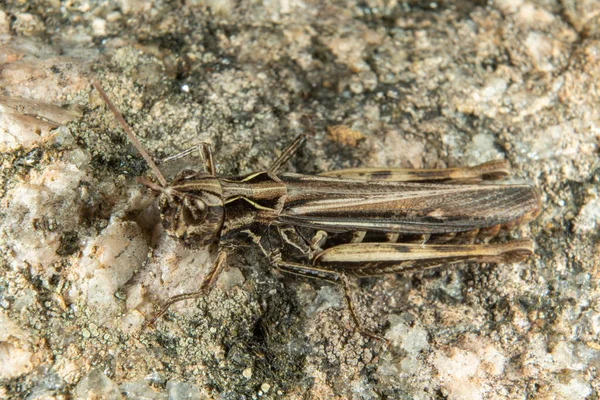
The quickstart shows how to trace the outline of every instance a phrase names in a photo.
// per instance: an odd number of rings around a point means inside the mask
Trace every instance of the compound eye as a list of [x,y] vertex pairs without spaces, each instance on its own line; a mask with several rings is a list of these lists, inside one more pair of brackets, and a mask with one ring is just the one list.
[[206,219],[207,213],[206,208],[206,204],[202,200],[198,198],[194,198],[190,196],[184,196],[183,201],[183,205],[182,209],[183,213],[184,221],[189,224],[197,224],[202,223]]

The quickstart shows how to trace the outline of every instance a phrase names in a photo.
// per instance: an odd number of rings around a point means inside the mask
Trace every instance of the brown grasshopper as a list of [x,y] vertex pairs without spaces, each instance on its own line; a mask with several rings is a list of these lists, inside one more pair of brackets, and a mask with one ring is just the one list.
[[163,225],[167,233],[190,245],[206,246],[218,243],[219,250],[216,260],[197,292],[173,296],[159,315],[175,302],[204,295],[214,284],[226,263],[226,244],[245,236],[257,245],[276,268],[284,272],[342,283],[346,289],[346,295],[352,316],[356,320],[349,294],[346,277],[368,277],[424,269],[470,261],[482,263],[509,263],[523,260],[532,254],[532,240],[513,240],[491,245],[486,241],[502,230],[519,225],[536,217],[541,208],[539,192],[532,185],[497,182],[511,174],[506,160],[493,161],[470,167],[425,170],[369,168],[340,170],[313,176],[279,172],[305,140],[306,135],[301,135],[280,155],[269,169],[241,177],[225,178],[217,176],[210,145],[204,143],[173,158],[198,150],[203,158],[205,171],[181,170],[171,182],[167,181],[100,86],[94,85],[137,149],[153,171],[158,183],[145,179],[139,181],[158,193],[158,205]]

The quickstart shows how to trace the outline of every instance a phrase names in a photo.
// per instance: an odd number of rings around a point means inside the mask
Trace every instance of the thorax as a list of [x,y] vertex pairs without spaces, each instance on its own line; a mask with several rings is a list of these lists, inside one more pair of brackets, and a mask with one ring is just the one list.
[[249,230],[254,232],[268,225],[275,220],[283,208],[287,193],[286,186],[273,174],[266,172],[260,172],[241,177],[221,179],[221,183],[225,210],[225,219],[220,237],[225,239],[239,231]]

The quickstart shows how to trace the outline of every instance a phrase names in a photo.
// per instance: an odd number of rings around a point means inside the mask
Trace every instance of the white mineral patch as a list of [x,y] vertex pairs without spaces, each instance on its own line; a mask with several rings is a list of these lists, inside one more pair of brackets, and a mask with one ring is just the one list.
[[585,371],[588,367],[588,365],[598,359],[598,351],[588,347],[582,343],[573,344],[562,340],[561,342],[557,343],[551,353],[547,354],[544,361],[547,362],[546,368],[553,371],[559,372],[563,370],[580,371]]
[[506,13],[513,13],[517,11],[522,4],[523,4],[524,0],[496,0],[494,4],[497,7],[503,12]]
[[[8,34],[10,30],[10,26],[8,20],[7,15],[4,11],[0,10],[0,35],[4,35]],[[1,63],[1,58],[0,61]]]
[[410,354],[416,354],[421,351],[427,349],[429,345],[427,338],[427,332],[418,323],[411,327],[404,320],[397,316],[391,315],[389,318],[391,326],[390,327],[386,334],[386,338],[391,341],[394,346],[399,346]]
[[600,227],[600,198],[597,193],[594,193],[594,197],[588,200],[579,212],[575,220],[574,227],[574,231],[580,234],[583,234],[589,232],[597,232]]
[[497,78],[490,78],[481,89],[473,92],[472,94],[474,102],[492,102],[496,103],[501,101],[502,96],[504,95],[506,91],[508,86],[508,82],[504,79],[495,77]]
[[229,267],[224,271],[223,271],[218,280],[216,286],[225,292],[236,286],[241,286],[245,282],[245,278],[240,269],[235,267]]
[[142,379],[122,384],[119,388],[121,393],[125,394],[127,399],[143,399],[162,400],[166,400],[169,398],[166,394],[158,392],[152,388],[150,386],[145,380]]
[[530,32],[527,36],[524,42],[532,59],[532,62],[539,71],[549,72],[555,69],[554,65],[549,61],[552,55],[552,52],[558,50],[553,47],[553,44],[549,38],[544,35],[537,32]]
[[5,218],[0,229],[0,240],[9,248],[13,255],[12,262],[14,267],[20,268],[27,265],[42,269],[60,259],[56,252],[60,245],[60,232],[56,230],[58,221],[60,222],[61,231],[75,230],[80,224],[80,215],[78,211],[82,205],[77,188],[81,181],[88,181],[87,166],[90,156],[80,150],[69,153],[65,154],[64,160],[49,166],[40,172],[32,171],[29,182],[17,186],[8,192],[7,199],[3,204],[5,211]]
[[307,315],[309,318],[328,309],[332,307],[337,308],[341,306],[342,302],[342,296],[341,292],[334,287],[330,285],[324,285],[318,292],[316,297],[314,298],[307,311]]
[[[56,49],[32,38],[14,38],[0,45],[0,85],[2,92],[0,99],[0,151],[10,151],[21,147],[30,148],[39,145],[51,135],[51,131],[57,127],[81,116],[81,111],[70,102],[70,98],[77,93],[87,89],[88,83],[81,72],[84,67],[84,61],[59,55]],[[0,35],[2,32],[2,25],[5,15],[0,14]],[[21,22],[26,22],[28,14],[21,14]]]
[[102,36],[106,35],[106,20],[105,20],[101,18],[95,18],[92,23],[93,33],[96,36]]
[[[427,339],[427,333],[419,323],[411,327],[405,320],[400,317],[392,314],[389,318],[390,324],[390,328],[386,333],[386,338],[391,341],[392,345],[400,348],[407,352],[407,356],[400,361],[399,368],[402,372],[409,375],[420,368],[421,362],[419,359],[421,352],[429,348],[429,343]],[[391,370],[396,370],[398,366],[390,367]],[[381,372],[385,375],[386,373],[383,369]]]
[[41,144],[52,136],[52,131],[61,125],[66,123],[80,115],[77,111],[67,109],[51,104],[35,100],[31,100],[18,97],[10,97],[0,96],[0,151],[5,151],[14,150],[18,148],[31,148]]
[[403,133],[397,130],[390,130],[385,133],[383,141],[375,139],[373,144],[372,161],[373,165],[380,166],[386,165],[390,167],[413,168],[423,168],[423,156],[426,151],[424,143],[419,140],[409,139],[405,139]]
[[[542,371],[552,373],[550,381],[554,391],[560,399],[583,399],[591,394],[592,389],[587,380],[586,371],[590,365],[598,361],[598,351],[581,343],[574,344],[566,341],[557,342],[550,352],[545,338],[542,334],[532,337],[526,355],[523,360],[523,373],[537,379]],[[570,379],[566,380],[562,377],[567,372],[571,375]]]
[[535,335],[531,340],[529,348],[524,359],[523,365],[531,371],[534,371],[539,368],[552,372],[560,373],[560,371],[568,370],[573,371],[585,371],[589,364],[598,359],[598,351],[590,348],[582,343],[575,344],[564,341],[559,342],[555,344],[551,351],[548,350],[548,345],[545,338],[540,335]]
[[171,380],[167,382],[166,388],[168,393],[169,400],[176,400],[199,399],[206,399],[210,398],[207,393],[202,393],[198,387],[186,382],[182,382]]
[[148,2],[144,0],[119,0],[116,2],[125,14],[136,13],[144,12],[150,10],[152,7],[152,2]]
[[128,310],[132,310],[136,308],[143,302],[145,290],[141,284],[135,284],[130,286],[126,290],[126,307]]
[[537,132],[533,137],[518,144],[517,153],[521,153],[525,157],[523,161],[530,159],[538,160],[557,159],[562,157],[573,158],[579,154],[583,155],[592,153],[596,147],[593,142],[595,141],[595,137],[576,133],[575,129],[580,128],[570,123],[563,123],[565,124],[551,126]]
[[41,42],[20,38],[11,42],[5,46],[0,47],[0,62],[3,62],[0,77],[0,84],[3,88],[3,96],[14,97],[45,102],[51,105],[60,105],[70,96],[88,88],[88,81],[83,75],[86,60],[77,59],[56,55],[56,49]]
[[213,12],[218,15],[227,15],[231,13],[235,8],[235,2],[232,0],[190,0],[189,3],[195,5],[200,4],[204,6],[210,7]]
[[481,163],[492,160],[504,158],[504,155],[497,150],[495,146],[495,139],[493,135],[484,133],[478,133],[472,137],[472,141],[467,146],[466,152],[468,156],[467,162],[472,163]]
[[554,385],[554,389],[559,395],[562,399],[569,400],[581,400],[585,399],[592,393],[592,389],[589,383],[582,380],[572,379],[566,383],[557,383]]
[[470,334],[465,337],[464,344],[464,348],[474,352],[482,361],[482,367],[487,374],[498,376],[503,374],[507,359],[494,345],[491,341],[482,338],[475,335]]
[[12,22],[12,29],[18,33],[24,36],[33,36],[41,34],[46,27],[44,23],[40,17],[36,15],[29,13],[18,13],[13,16],[14,20]]
[[369,67],[363,58],[363,53],[367,43],[360,40],[350,39],[339,37],[334,37],[330,38],[324,38],[323,41],[336,57],[338,58],[339,62],[348,65],[353,71],[368,71]]
[[33,354],[27,347],[28,335],[5,315],[0,312],[0,380],[15,378],[25,373],[30,372],[33,368],[32,358]]
[[456,348],[452,348],[447,356],[444,352],[437,352],[433,361],[443,381],[462,380],[475,376],[480,362],[479,358],[474,353]]
[[78,399],[97,399],[114,400],[122,398],[119,389],[115,383],[111,380],[99,369],[93,369],[85,376],[80,380],[75,389],[75,397]]
[[441,384],[448,392],[451,399],[482,399],[490,390],[498,376],[502,375],[507,358],[488,340],[474,335],[468,335],[462,339],[461,347],[454,347],[446,351],[435,351],[431,357],[431,361],[439,373]]
[[372,384],[368,381],[366,377],[362,377],[364,378],[354,380],[353,382],[349,383],[352,393],[352,400],[364,400],[373,399],[379,396],[377,394],[373,389]]
[[545,28],[554,21],[555,21],[556,17],[552,14],[545,10],[534,5],[530,3],[524,3],[520,8],[516,16],[517,24],[523,27],[528,26],[533,26],[537,28]]
[[33,354],[14,345],[6,342],[0,342],[0,379],[8,379],[17,377],[31,371],[33,367],[31,360]]
[[499,107],[502,103],[506,95],[508,84],[506,80],[500,77],[490,77],[484,85],[472,91],[466,95],[461,93],[454,99],[453,104],[460,112],[472,114],[484,115],[490,118],[496,118],[503,110]]
[[591,324],[590,324],[594,335],[598,335],[600,338],[600,315],[596,314],[591,317]]
[[143,314],[136,310],[132,310],[134,311],[129,312],[122,317],[120,321],[120,327],[123,332],[127,334],[133,334],[139,332],[145,322],[145,318]]
[[442,386],[445,387],[452,399],[470,399],[474,400],[483,398],[484,389],[476,377],[479,366],[480,360],[474,353],[454,348],[447,357],[443,352],[436,352],[433,358],[433,364],[438,371]]
[[88,308],[93,312],[97,322],[102,323],[116,316],[119,310],[118,303],[114,293],[130,280],[136,270],[140,268],[147,255],[148,245],[139,227],[133,222],[111,219],[109,225],[103,230],[99,236],[92,240],[85,246],[82,257],[75,269],[75,273],[80,277],[77,281],[80,285],[80,289],[87,300]]

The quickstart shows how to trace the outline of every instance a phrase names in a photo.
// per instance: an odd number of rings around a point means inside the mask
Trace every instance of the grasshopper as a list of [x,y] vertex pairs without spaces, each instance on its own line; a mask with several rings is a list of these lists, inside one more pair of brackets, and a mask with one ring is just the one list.
[[510,175],[509,163],[503,159],[469,167],[418,170],[386,168],[343,169],[314,176],[279,172],[306,139],[306,134],[300,135],[282,152],[269,169],[240,177],[217,177],[211,147],[206,142],[170,158],[177,158],[198,150],[205,164],[202,172],[186,169],[180,171],[172,181],[168,182],[100,86],[94,82],[94,86],[151,169],[158,183],[139,177],[140,182],[158,193],[158,205],[163,225],[167,233],[189,245],[202,246],[217,245],[219,249],[214,263],[197,291],[172,297],[157,317],[163,314],[172,303],[206,294],[214,284],[225,265],[228,245],[245,236],[260,248],[275,268],[284,272],[343,284],[352,316],[358,325],[348,292],[348,277],[367,277],[406,272],[465,262],[492,263],[510,263],[524,260],[532,254],[533,243],[530,239],[511,240],[493,245],[488,240],[504,230],[520,225],[536,217],[541,209],[540,194],[536,188],[526,183],[505,183],[500,181]]

